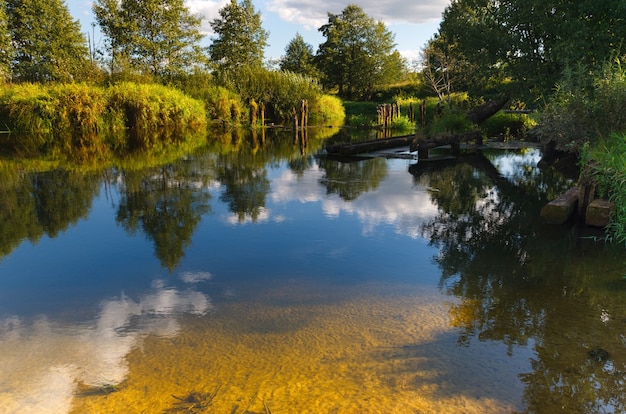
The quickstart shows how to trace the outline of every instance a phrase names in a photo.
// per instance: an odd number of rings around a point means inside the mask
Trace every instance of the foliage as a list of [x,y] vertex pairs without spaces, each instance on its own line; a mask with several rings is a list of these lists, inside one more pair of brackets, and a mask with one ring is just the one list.
[[325,94],[317,96],[310,104],[310,120],[311,124],[323,125],[327,126],[331,125],[335,126],[339,126],[343,125],[346,114],[342,101],[338,97]]
[[350,4],[338,15],[328,13],[328,23],[318,29],[327,40],[319,46],[316,57],[316,64],[321,73],[324,84],[328,87],[338,87],[340,96],[348,99],[361,98],[369,99],[375,86],[396,81],[399,74],[398,68],[405,66],[399,54],[394,49],[394,36],[382,22],[374,22],[358,5]]
[[464,112],[452,111],[446,111],[441,114],[436,116],[424,127],[419,132],[427,136],[431,135],[433,136],[437,135],[461,133],[471,131],[476,128],[467,118]]
[[504,111],[500,111],[481,124],[481,130],[489,137],[501,135],[507,138],[513,136],[520,136],[525,134],[529,130],[537,125],[537,121],[528,114],[506,113]]
[[251,0],[243,0],[240,4],[236,0],[232,0],[219,11],[220,18],[213,20],[210,24],[216,37],[212,38],[212,42],[208,49],[211,61],[217,68],[219,75],[230,74],[238,70],[239,66],[263,67],[264,50],[267,44],[268,33],[262,28],[260,12],[255,10]]
[[261,67],[243,66],[233,73],[227,87],[236,91],[246,103],[254,101],[259,104],[263,103],[268,113],[268,117],[277,122],[282,122],[291,118],[294,108],[299,108],[301,100],[306,99],[310,103],[315,101],[318,96],[322,95],[321,88],[315,79],[296,73],[284,71],[269,71]]
[[417,100],[417,97],[423,97],[432,95],[430,88],[420,79],[416,79],[413,77],[409,77],[405,80],[397,83],[391,84],[380,85],[374,88],[372,100],[378,102],[394,102],[403,99],[410,99]]
[[179,91],[159,85],[142,85],[123,83],[106,89],[86,84],[62,84],[46,86],[31,84],[13,85],[0,91],[0,119],[12,132],[1,137],[4,144],[20,152],[33,153],[37,152],[71,154],[80,158],[106,155],[109,151],[120,152],[140,148],[154,149],[162,144],[185,140],[190,132],[201,130],[206,126],[205,112],[201,102],[191,99]]
[[199,30],[202,18],[190,14],[183,0],[98,0],[92,5],[96,20],[105,36],[111,59],[111,72],[123,72],[127,64],[129,69],[158,76],[168,75],[185,72],[206,60],[199,43],[203,36]]
[[80,30],[80,26],[78,20],[73,20],[65,3],[61,0],[5,0],[8,20],[8,29],[10,33],[13,50],[11,62],[11,70],[13,79],[19,81],[34,82],[71,81],[83,77],[85,73],[85,68],[89,68],[88,53],[85,39]]
[[219,120],[226,122],[235,124],[239,123],[246,111],[240,95],[233,91],[224,87],[216,85],[211,75],[205,72],[200,71],[195,73],[178,77],[172,80],[172,85],[181,90],[191,97],[204,102],[206,112],[208,119]]
[[108,95],[108,110],[112,116],[123,120],[127,130],[128,138],[127,145],[129,149],[145,148],[150,149],[159,144],[179,141],[185,139],[189,132],[202,129],[206,126],[206,115],[202,103],[190,98],[179,91],[160,85],[143,85],[131,83],[123,83],[109,87]]
[[411,122],[407,116],[401,116],[393,119],[391,123],[390,129],[398,133],[407,134],[411,133],[415,131],[415,122]]
[[604,67],[597,75],[589,74],[589,70],[582,66],[576,66],[565,71],[561,83],[557,85],[554,96],[547,106],[541,120],[540,131],[543,141],[555,141],[557,149],[579,153],[586,142],[593,144],[598,140],[611,134],[626,131],[626,70],[622,67],[620,59],[616,59]]
[[8,25],[8,17],[6,13],[6,0],[0,0],[0,84],[1,84],[9,80],[11,76],[11,69],[10,65],[13,54],[13,46],[11,40],[11,34]]
[[285,54],[280,61],[280,69],[283,71],[288,71],[311,77],[318,77],[318,72],[314,63],[314,55],[312,46],[304,41],[303,37],[298,32],[295,37],[289,42],[285,49]]
[[344,102],[346,114],[346,125],[354,127],[372,127],[376,125],[377,121],[377,114],[376,109],[378,104],[376,102],[364,101],[346,101]]
[[609,239],[617,242],[621,244],[626,244],[626,133],[619,134],[615,133],[600,142],[588,152],[584,151],[584,156],[583,162],[590,167],[591,177],[597,186],[600,195],[609,198],[615,205],[615,212],[607,229],[609,233]]
[[519,95],[540,96],[557,82],[565,66],[577,63],[594,70],[623,46],[622,42],[626,35],[624,20],[626,5],[622,0],[611,0],[600,2],[593,0],[547,2],[539,0],[458,0],[452,2],[445,10],[438,34],[445,44],[453,48],[457,57],[462,60],[470,73],[476,77],[473,83],[485,89],[492,79],[505,77],[516,81],[507,85]]

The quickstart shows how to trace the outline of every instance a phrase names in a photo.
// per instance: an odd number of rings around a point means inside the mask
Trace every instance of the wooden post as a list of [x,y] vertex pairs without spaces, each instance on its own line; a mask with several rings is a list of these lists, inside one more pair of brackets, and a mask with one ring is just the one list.
[[299,127],[298,122],[299,124],[299,119],[298,112],[295,107],[292,108],[292,112],[293,124],[292,129],[294,141],[294,145],[296,145],[298,141],[298,131]]
[[421,104],[420,106],[420,110],[421,122],[422,127],[424,127],[426,123],[426,100],[424,99]]
[[265,106],[263,102],[262,101],[259,105],[260,107],[261,125],[261,126],[265,126]]
[[454,142],[456,143],[451,143],[451,153],[453,156],[457,156],[460,155],[460,143],[458,142]]
[[256,126],[258,113],[258,107],[257,103],[253,100],[251,100],[250,103],[250,123],[252,127]]

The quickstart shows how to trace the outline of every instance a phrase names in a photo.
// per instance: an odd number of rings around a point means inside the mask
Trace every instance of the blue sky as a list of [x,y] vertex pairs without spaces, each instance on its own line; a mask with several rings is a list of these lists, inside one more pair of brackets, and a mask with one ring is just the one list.
[[[335,0],[253,0],[254,8],[261,13],[264,29],[269,31],[268,47],[265,51],[266,58],[278,58],[284,54],[285,48],[291,39],[299,32],[305,41],[311,45],[315,52],[324,39],[317,29],[328,21],[328,13],[339,14],[349,3],[358,4],[371,18],[384,22],[389,30],[394,33],[397,50],[410,61],[419,57],[419,51],[436,32],[443,12],[451,0],[373,0],[340,2]],[[203,15],[203,24],[202,29],[206,36],[204,43],[209,44],[211,35],[209,21],[219,17],[218,11],[230,0],[186,0],[187,5],[192,13],[197,13]],[[80,20],[85,33],[92,32],[91,25],[93,18],[91,11],[92,0],[65,0],[73,17]],[[96,31],[94,38],[96,44],[102,40],[101,35]]]

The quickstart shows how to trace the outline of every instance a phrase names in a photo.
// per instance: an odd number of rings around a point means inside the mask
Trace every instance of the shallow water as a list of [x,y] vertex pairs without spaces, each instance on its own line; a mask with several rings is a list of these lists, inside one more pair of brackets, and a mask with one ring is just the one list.
[[4,173],[0,182],[0,231],[0,412],[58,413],[165,412],[268,413],[382,413],[625,412],[626,366],[626,257],[623,249],[603,245],[573,226],[548,226],[537,215],[542,205],[571,184],[553,170],[538,170],[539,150],[493,151],[466,156],[450,164],[384,159],[334,160],[319,154],[315,141],[307,148],[268,142],[263,145],[220,153],[206,149],[171,164],[136,170],[112,169],[87,175],[62,171],[42,173]]

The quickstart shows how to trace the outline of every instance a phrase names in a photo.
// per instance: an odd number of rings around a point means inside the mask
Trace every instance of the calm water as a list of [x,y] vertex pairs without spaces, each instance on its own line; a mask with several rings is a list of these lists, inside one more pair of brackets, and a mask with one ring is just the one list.
[[312,139],[306,147],[278,135],[265,140],[224,137],[220,151],[206,149],[166,165],[140,169],[122,168],[83,174],[60,170],[43,173],[0,173],[0,412],[5,413],[502,413],[618,413],[626,411],[626,256],[623,249],[607,247],[571,226],[548,226],[537,216],[541,206],[568,186],[570,181],[553,171],[535,168],[541,152],[533,149],[511,152],[491,150],[461,158],[456,163],[426,163],[405,159],[334,160],[318,154],[323,141]]

